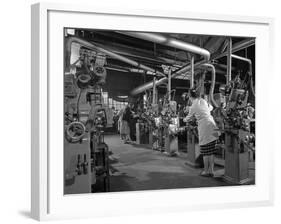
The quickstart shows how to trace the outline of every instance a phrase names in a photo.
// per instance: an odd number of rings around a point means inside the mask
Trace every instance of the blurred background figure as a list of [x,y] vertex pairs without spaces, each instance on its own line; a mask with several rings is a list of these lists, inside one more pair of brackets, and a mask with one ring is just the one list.
[[125,106],[127,107],[121,109],[119,112],[119,124],[120,138],[125,141],[124,142],[125,144],[129,143],[130,140],[131,142],[130,133],[130,128],[129,124],[132,116],[132,113],[129,105]]

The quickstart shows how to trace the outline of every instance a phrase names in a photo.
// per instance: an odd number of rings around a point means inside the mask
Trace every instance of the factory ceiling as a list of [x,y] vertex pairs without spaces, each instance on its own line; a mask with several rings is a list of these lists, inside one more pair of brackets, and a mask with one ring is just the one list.
[[[93,43],[97,46],[103,47],[117,54],[121,55],[162,72],[163,70],[163,65],[171,66],[175,70],[176,70],[190,63],[191,56],[194,57],[195,62],[202,60],[202,56],[161,44],[156,43],[127,35],[122,32],[114,31],[98,30],[74,29],[75,36]],[[226,66],[226,57],[217,58],[215,57],[227,51],[228,40],[228,36],[220,36],[185,34],[161,33],[166,37],[170,37],[189,43],[193,44],[206,49],[211,53],[211,59],[216,68],[217,78],[217,82],[225,82]],[[121,80],[127,80],[127,86],[117,87],[113,84],[110,89],[115,90],[114,95],[117,91],[125,95],[128,91],[126,87],[131,89],[143,83],[152,79],[152,76],[141,74],[140,70],[134,67],[112,57],[106,56],[106,67],[109,75],[108,78],[111,79],[110,74],[114,73],[119,75]],[[239,50],[236,54],[250,58],[254,61],[255,48],[254,45],[245,49]],[[173,79],[178,89],[184,88],[187,84],[182,82],[178,82],[175,80],[189,80],[188,74],[182,74]],[[233,73],[240,72],[247,69],[247,65],[234,60],[232,66]],[[232,37],[232,41],[233,45],[252,38],[240,37]],[[201,70],[196,70],[194,74],[201,72]]]

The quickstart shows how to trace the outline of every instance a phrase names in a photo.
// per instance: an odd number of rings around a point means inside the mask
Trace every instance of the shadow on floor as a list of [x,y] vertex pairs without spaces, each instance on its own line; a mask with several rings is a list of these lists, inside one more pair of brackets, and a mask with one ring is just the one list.
[[26,218],[33,218],[31,216],[31,212],[30,211],[26,211],[22,210],[23,211],[18,211],[18,213],[22,216]]
[[136,190],[131,188],[134,188],[130,185],[136,181],[135,179],[137,178],[129,177],[128,175],[124,174],[119,174],[121,175],[112,175],[110,178],[110,191],[112,192],[129,191]]
[[169,173],[168,175],[158,172],[147,173],[148,179],[140,181],[139,178],[131,177],[124,173],[120,175],[111,176],[111,192],[126,191],[154,190],[171,189],[195,188],[204,187],[212,187],[225,186],[229,186],[229,184],[223,181],[220,177],[216,178],[212,178],[197,176],[198,175],[192,176],[187,176],[183,174],[173,173]]

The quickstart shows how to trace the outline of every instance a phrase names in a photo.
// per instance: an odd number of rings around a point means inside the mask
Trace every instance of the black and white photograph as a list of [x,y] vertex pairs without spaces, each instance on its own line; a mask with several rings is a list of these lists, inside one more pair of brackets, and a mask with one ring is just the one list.
[[64,99],[64,131],[64,153],[63,170],[64,182],[64,195],[89,193],[179,189],[194,188],[239,186],[242,190],[245,185],[255,185],[255,100],[255,37],[247,36],[225,36],[188,33],[153,32],[89,29],[70,27],[64,27],[64,75],[64,96],[56,96]]

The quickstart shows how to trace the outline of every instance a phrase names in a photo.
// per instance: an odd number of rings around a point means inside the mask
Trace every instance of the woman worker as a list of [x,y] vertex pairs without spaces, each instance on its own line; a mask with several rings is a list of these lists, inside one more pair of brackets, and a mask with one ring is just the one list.
[[123,140],[125,139],[123,128],[122,122],[123,118],[123,113],[124,115],[125,108],[121,108],[118,113],[117,115],[118,117],[118,130],[120,135],[120,139]]
[[130,135],[130,129],[129,124],[131,117],[132,114],[130,108],[128,104],[126,107],[121,109],[118,115],[119,115],[120,132],[120,136],[123,141],[124,139],[124,143],[127,144],[130,140],[131,142]]
[[219,137],[219,132],[217,128],[216,124],[210,112],[214,108],[208,104],[206,100],[202,99],[196,91],[193,88],[190,92],[190,99],[192,103],[191,108],[190,106],[188,115],[184,118],[184,122],[188,122],[194,115],[196,119],[198,124],[199,145],[200,147],[200,152],[203,156],[204,165],[204,169],[200,175],[205,176],[209,176],[214,177],[214,154],[216,150],[216,142]]

